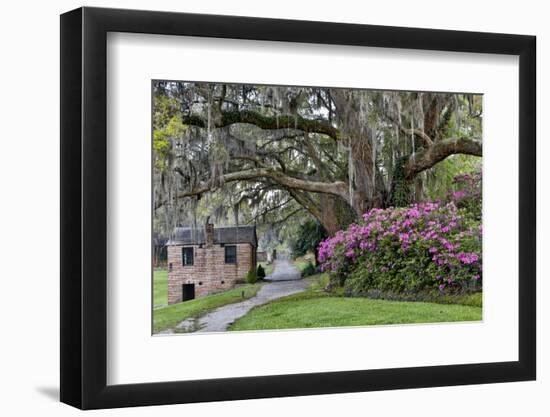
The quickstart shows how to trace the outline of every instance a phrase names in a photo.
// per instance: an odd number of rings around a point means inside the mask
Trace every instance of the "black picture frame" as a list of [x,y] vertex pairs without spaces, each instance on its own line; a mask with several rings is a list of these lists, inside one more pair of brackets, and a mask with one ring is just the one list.
[[[81,409],[89,409],[290,396],[534,380],[536,376],[536,164],[535,126],[536,120],[536,38],[532,36],[272,19],[95,8],[84,7],[61,15],[61,209],[61,401]],[[107,370],[107,179],[106,41],[108,32],[121,32],[346,45],[516,55],[519,59],[519,361],[506,362],[264,376],[108,386],[106,382]]]

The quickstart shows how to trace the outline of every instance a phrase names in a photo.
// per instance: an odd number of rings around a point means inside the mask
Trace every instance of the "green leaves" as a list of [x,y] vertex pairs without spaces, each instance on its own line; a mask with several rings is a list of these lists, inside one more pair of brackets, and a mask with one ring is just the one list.
[[261,279],[265,278],[266,274],[266,273],[262,265],[260,263],[257,268],[257,276],[260,280]]
[[249,284],[253,284],[257,282],[258,278],[258,277],[257,273],[255,269],[250,269],[252,270],[249,270],[245,277],[245,281]]
[[174,146],[174,142],[178,140],[183,140],[184,136],[188,129],[187,125],[182,124],[181,119],[175,115],[170,118],[163,127],[153,130],[153,148],[155,159],[155,166],[159,169],[164,170],[166,166],[166,159],[172,156],[172,150]]
[[319,243],[327,237],[326,231],[319,222],[311,219],[309,219],[300,225],[294,240],[291,244],[294,256],[302,256],[309,252],[316,253]]

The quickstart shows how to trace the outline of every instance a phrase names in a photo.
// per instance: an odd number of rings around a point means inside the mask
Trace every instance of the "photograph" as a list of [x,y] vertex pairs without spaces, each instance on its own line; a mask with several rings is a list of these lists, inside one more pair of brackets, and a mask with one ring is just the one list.
[[478,417],[549,417],[550,363],[544,356],[550,349],[550,273],[550,215],[550,166],[544,159],[550,148],[550,127],[540,108],[550,96],[550,82],[540,82],[550,70],[550,23],[543,2],[530,0],[499,6],[474,0],[448,6],[428,0],[380,2],[207,0],[198,2],[129,0],[43,1],[4,2],[2,16],[3,88],[2,205],[3,269],[1,392],[0,416],[76,416],[89,409],[92,417],[182,417],[250,417],[335,416]]
[[483,95],[478,93],[409,91],[160,80],[152,80],[152,310],[152,333],[162,335],[204,332],[247,331],[482,321],[482,151]]

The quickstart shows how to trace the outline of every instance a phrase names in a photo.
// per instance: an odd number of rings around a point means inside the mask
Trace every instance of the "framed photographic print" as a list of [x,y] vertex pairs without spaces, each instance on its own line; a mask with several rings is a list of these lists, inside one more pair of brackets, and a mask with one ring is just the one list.
[[258,18],[90,8],[82,8],[61,15],[61,401],[85,409],[533,380],[536,374],[535,259],[535,37],[526,36]]

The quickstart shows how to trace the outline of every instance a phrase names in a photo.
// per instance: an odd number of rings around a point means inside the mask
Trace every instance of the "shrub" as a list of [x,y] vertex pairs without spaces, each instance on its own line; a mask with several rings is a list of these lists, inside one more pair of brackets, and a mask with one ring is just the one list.
[[250,284],[256,283],[258,279],[258,277],[255,269],[250,269],[246,275],[245,280],[245,281]]
[[262,279],[265,278],[266,274],[264,269],[262,265],[260,263],[257,268],[257,274],[256,274],[258,279]]
[[316,269],[316,268],[310,260],[302,271],[301,274],[302,277],[306,277],[312,275],[313,275],[317,272]]
[[448,200],[454,203],[459,209],[465,209],[465,215],[475,220],[481,221],[482,207],[482,189],[481,185],[482,181],[482,177],[481,173],[476,173],[474,174],[464,174],[458,175],[453,178],[453,189],[448,196]]
[[334,236],[320,243],[319,257],[323,270],[331,271],[333,279],[346,286],[353,293],[362,293],[374,289],[391,292],[410,293],[433,289],[442,292],[457,292],[481,289],[481,240],[482,230],[480,222],[467,215],[467,208],[458,209],[453,201],[445,204],[431,202],[412,205],[406,208],[373,209],[363,215],[363,222],[349,226],[347,230],[338,232]]
[[379,299],[395,301],[408,301],[406,302],[417,301],[444,304],[456,304],[482,308],[482,291],[472,292],[467,292],[460,294],[454,294],[431,289],[412,293],[381,291],[383,290],[373,289],[357,294],[352,293],[350,289],[344,289],[340,288],[340,290],[344,290],[344,296],[364,296],[373,299]]
[[303,256],[310,252],[317,254],[316,251],[318,246],[321,241],[327,238],[327,234],[323,226],[317,221],[309,219],[300,225],[296,233],[294,238],[291,242],[292,252],[294,257],[298,257]]

